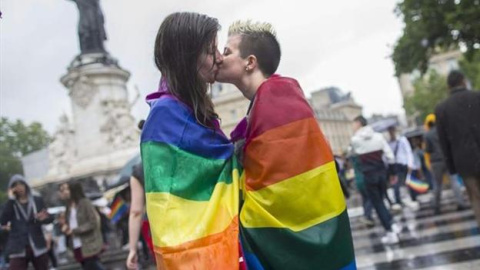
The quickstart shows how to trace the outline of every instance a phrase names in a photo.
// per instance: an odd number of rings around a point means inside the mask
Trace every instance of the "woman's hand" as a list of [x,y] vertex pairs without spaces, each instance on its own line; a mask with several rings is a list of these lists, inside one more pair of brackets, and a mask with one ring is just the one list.
[[138,258],[137,251],[135,250],[130,250],[129,254],[127,258],[126,265],[129,270],[134,270],[138,269]]
[[61,229],[61,230],[65,235],[69,236],[73,233],[72,232],[67,224],[64,224]]

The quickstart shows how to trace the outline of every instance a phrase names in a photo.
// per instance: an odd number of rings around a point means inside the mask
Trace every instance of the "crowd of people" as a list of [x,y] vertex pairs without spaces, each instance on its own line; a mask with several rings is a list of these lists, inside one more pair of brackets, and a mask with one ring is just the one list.
[[[354,119],[354,128],[355,134],[352,138],[347,161],[340,171],[344,176],[346,172],[345,166],[350,166],[354,172],[350,178],[356,182],[356,186],[361,195],[363,203],[363,222],[368,226],[374,226],[375,222],[372,216],[372,207],[376,212],[378,217],[386,232],[385,236],[381,239],[384,244],[397,244],[400,240],[397,234],[401,228],[393,222],[392,213],[397,213],[406,206],[415,211],[419,209],[417,196],[430,190],[433,194],[432,204],[435,216],[441,213],[441,195],[445,180],[448,180],[450,186],[453,191],[458,212],[468,208],[462,189],[463,182],[479,225],[480,189],[480,93],[467,90],[466,78],[460,71],[452,71],[448,76],[447,81],[450,91],[450,97],[437,106],[436,112],[428,115],[425,121],[425,130],[417,135],[407,138],[398,134],[394,124],[388,128],[388,136],[375,132],[364,117],[360,116]],[[401,189],[407,190],[410,199],[408,203],[402,200]],[[390,186],[393,190],[394,202],[390,197],[387,191]]]
[[[347,162],[336,163],[330,147],[298,82],[294,79],[275,74],[281,59],[280,45],[271,24],[239,21],[231,25],[223,54],[219,52],[217,35],[220,25],[216,19],[202,14],[183,12],[169,15],[158,30],[154,48],[155,63],[162,75],[158,90],[146,97],[151,110],[144,124],[140,143],[142,163],[135,166],[130,182],[131,198],[129,213],[129,253],[126,264],[129,269],[139,269],[139,259],[137,252],[140,233],[147,244],[158,269],[356,269],[355,258],[348,214],[341,182],[349,177],[337,174],[348,163],[353,167],[356,185],[363,200],[365,222],[370,226],[374,225],[373,208],[386,233],[382,240],[385,245],[399,243],[398,226],[393,222],[392,213],[406,207],[418,209],[417,195],[425,184],[434,190],[435,211],[439,214],[443,176],[449,174],[459,209],[467,207],[457,180],[462,177],[477,219],[480,224],[480,121],[470,121],[480,116],[480,94],[466,90],[464,76],[459,72],[452,72],[447,79],[452,94],[428,120],[426,138],[409,140],[397,132],[393,126],[388,129],[388,138],[374,130],[363,116],[356,117],[353,124],[355,133],[351,141]],[[21,176],[14,176],[10,182],[12,194],[0,217],[2,228],[9,230],[8,251],[11,269],[26,269],[30,261],[36,269],[48,269],[48,255],[49,249],[42,226],[53,221],[40,197],[34,197],[27,183]],[[83,269],[105,269],[98,257],[104,249],[101,217],[84,193],[80,183],[61,183],[59,187],[59,194],[67,209],[57,221],[76,260]],[[222,132],[207,86],[215,81],[234,84],[250,102],[248,112],[229,137]],[[407,202],[401,195],[406,188],[410,198]],[[389,198],[388,187],[393,189],[394,199]]]

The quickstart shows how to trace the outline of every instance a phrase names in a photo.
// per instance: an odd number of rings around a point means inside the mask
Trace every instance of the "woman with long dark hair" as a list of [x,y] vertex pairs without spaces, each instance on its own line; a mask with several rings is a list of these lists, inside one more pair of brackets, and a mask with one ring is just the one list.
[[103,244],[101,229],[100,217],[91,202],[85,195],[82,187],[80,183],[62,183],[59,187],[60,198],[66,203],[67,208],[65,216],[66,220],[64,224],[61,224],[63,233],[68,236],[68,245],[73,250],[75,258],[82,266],[82,269],[97,270],[103,270],[104,268],[97,256],[102,252]]
[[238,171],[232,158],[233,146],[220,129],[218,120],[208,93],[209,85],[214,82],[222,57],[217,48],[217,33],[220,26],[216,19],[201,14],[184,12],[171,14],[161,24],[155,41],[154,58],[157,66],[162,75],[159,90],[146,97],[151,109],[144,126],[141,138],[141,149],[145,178],[146,203],[158,269],[237,269],[239,264],[238,251]]

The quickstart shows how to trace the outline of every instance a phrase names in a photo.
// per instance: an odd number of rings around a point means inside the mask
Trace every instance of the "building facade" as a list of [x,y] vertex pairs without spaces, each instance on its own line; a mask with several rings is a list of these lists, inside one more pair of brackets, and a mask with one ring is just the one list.
[[[312,92],[309,102],[315,112],[318,123],[331,146],[333,153],[340,155],[345,151],[350,143],[350,139],[353,134],[352,121],[354,118],[362,113],[362,107],[355,103],[350,94],[344,94],[340,89],[331,87]],[[219,115],[221,119],[221,127],[228,137],[230,133],[246,114],[250,103],[235,86],[228,84],[214,84],[212,87],[212,96],[216,111]]]
[[[462,53],[459,51],[452,51],[448,52],[435,55],[430,59],[429,64],[429,69],[434,70],[440,75],[447,76],[450,71],[454,70],[459,69],[459,60],[462,56]],[[407,73],[401,74],[398,78],[398,80],[403,99],[404,98],[409,95],[413,94],[414,90],[414,86],[413,85],[416,80],[421,77],[420,71],[416,70],[411,73]]]

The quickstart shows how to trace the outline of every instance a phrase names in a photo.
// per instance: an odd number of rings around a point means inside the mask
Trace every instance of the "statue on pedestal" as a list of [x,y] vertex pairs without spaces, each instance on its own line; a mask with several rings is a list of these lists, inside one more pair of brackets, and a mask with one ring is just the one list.
[[105,134],[106,142],[107,144],[112,146],[117,149],[120,148],[124,148],[133,146],[137,143],[138,139],[135,129],[135,123],[133,118],[130,113],[131,109],[127,101],[119,100],[104,100],[102,104],[103,113],[106,117],[103,125],[101,126],[100,131]]
[[103,43],[107,38],[104,26],[104,17],[100,7],[99,0],[70,0],[76,2],[79,12],[79,16],[78,31],[81,53],[81,54],[94,53],[106,53]]
[[53,140],[49,145],[49,149],[50,171],[56,174],[63,174],[68,173],[70,169],[74,159],[74,155],[75,149],[73,148],[74,144],[74,132],[70,125],[68,117],[64,113],[60,118],[60,125],[54,135]]

